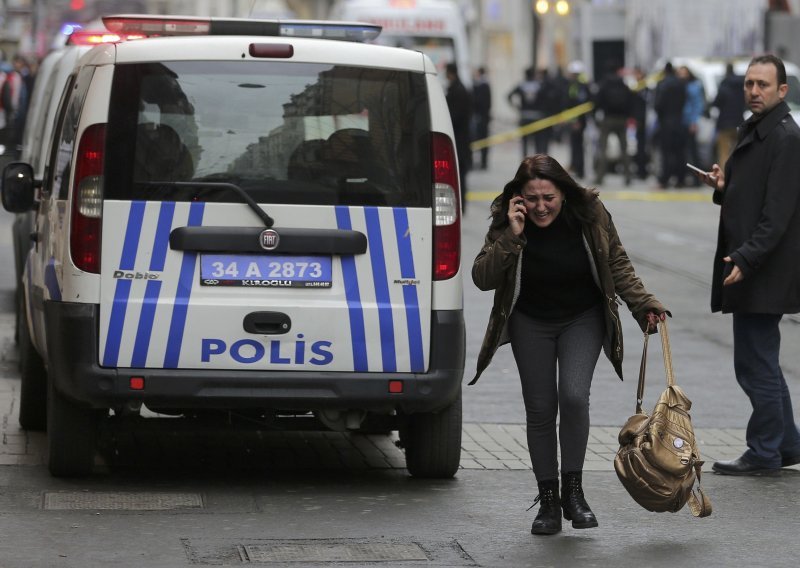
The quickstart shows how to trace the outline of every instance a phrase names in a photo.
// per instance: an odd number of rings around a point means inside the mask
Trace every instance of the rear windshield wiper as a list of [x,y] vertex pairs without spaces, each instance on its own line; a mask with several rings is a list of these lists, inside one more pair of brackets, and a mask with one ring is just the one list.
[[261,220],[268,229],[274,225],[274,221],[258,204],[247,192],[236,184],[225,182],[183,181],[149,181],[147,182],[138,182],[145,185],[154,186],[165,186],[179,188],[199,188],[217,190],[230,190],[234,192],[242,198],[244,202],[248,205]]

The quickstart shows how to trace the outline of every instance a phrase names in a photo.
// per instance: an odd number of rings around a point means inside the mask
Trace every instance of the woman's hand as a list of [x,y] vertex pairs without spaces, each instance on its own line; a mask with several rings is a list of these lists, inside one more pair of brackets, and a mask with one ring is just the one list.
[[648,321],[647,333],[655,333],[657,330],[657,325],[659,321],[665,321],[666,317],[666,312],[657,313],[653,311],[651,311],[646,314],[647,323]]
[[524,230],[525,222],[527,215],[527,210],[524,204],[523,198],[519,195],[514,195],[511,199],[509,203],[508,218],[510,227],[515,235],[518,236],[522,234]]

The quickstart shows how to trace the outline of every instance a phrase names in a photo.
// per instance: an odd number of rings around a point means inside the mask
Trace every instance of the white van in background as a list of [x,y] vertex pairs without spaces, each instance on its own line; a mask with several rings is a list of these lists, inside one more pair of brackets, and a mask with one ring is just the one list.
[[375,43],[421,51],[433,60],[440,77],[444,80],[446,64],[456,62],[461,80],[468,87],[471,83],[470,64],[465,20],[459,6],[451,0],[338,0],[331,9],[330,18],[335,20],[356,21],[380,25],[383,29]]

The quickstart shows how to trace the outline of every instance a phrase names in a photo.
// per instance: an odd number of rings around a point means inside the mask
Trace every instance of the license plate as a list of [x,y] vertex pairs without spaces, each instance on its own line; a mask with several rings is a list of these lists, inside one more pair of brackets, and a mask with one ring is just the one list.
[[204,254],[201,258],[201,285],[208,286],[269,287],[286,288],[330,288],[332,284],[332,264],[330,256],[290,256],[268,255],[226,255]]

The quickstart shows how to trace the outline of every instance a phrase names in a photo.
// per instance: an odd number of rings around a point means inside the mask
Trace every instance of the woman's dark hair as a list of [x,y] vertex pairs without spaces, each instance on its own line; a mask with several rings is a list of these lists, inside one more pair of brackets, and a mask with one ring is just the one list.
[[571,227],[576,227],[584,224],[593,222],[596,216],[594,205],[597,198],[597,192],[579,185],[555,159],[546,154],[536,154],[523,159],[513,179],[506,184],[501,195],[496,198],[492,205],[491,228],[500,228],[508,225],[507,215],[510,201],[513,196],[521,193],[522,188],[531,180],[537,179],[550,181],[563,193],[566,201],[560,212]]

